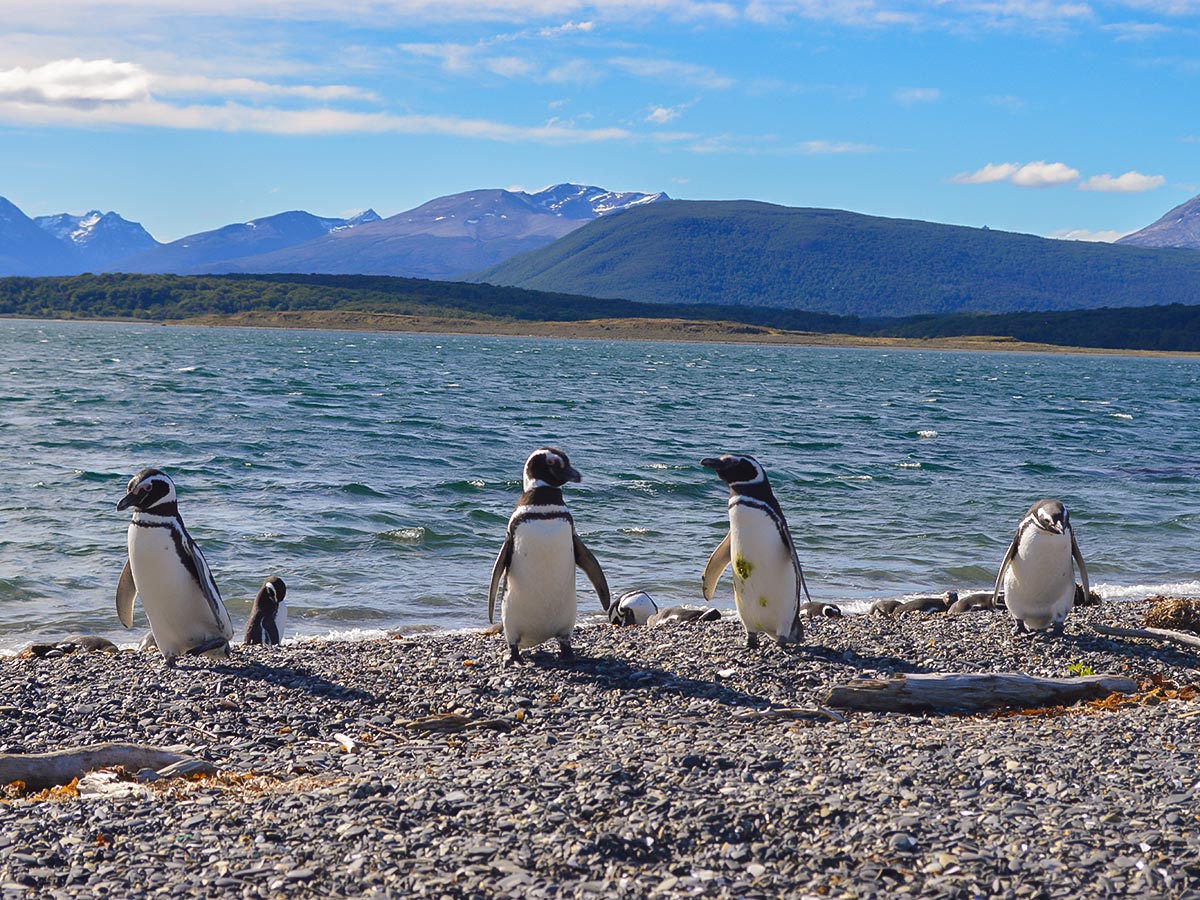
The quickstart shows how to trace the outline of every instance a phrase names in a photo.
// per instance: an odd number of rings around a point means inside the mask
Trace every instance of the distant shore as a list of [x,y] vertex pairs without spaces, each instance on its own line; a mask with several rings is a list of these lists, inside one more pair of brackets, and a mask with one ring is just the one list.
[[500,319],[409,315],[335,310],[327,311],[250,312],[219,316],[213,315],[175,321],[166,324],[332,330],[518,336],[539,338],[787,345],[845,348],[932,350],[941,351],[1066,353],[1091,355],[1200,358],[1200,353],[1077,347],[1026,342],[995,336],[932,338],[869,337],[780,329],[734,322],[679,319],[599,319],[571,322],[506,320]]

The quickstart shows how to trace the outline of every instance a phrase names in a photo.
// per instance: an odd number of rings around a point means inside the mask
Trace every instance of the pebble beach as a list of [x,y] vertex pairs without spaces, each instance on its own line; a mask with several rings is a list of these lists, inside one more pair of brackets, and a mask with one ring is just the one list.
[[[80,786],[24,795],[10,787],[0,806],[0,897],[167,896],[252,897],[830,897],[1063,898],[1200,896],[1200,703],[1194,698],[1199,656],[1188,648],[1097,635],[1093,625],[1138,626],[1142,604],[1126,602],[1074,610],[1063,639],[1010,637],[1005,614],[859,616],[810,622],[802,647],[746,650],[737,619],[669,626],[579,629],[574,662],[559,661],[552,643],[518,667],[503,667],[503,639],[482,633],[446,633],[351,643],[302,641],[278,647],[239,647],[229,660],[188,660],[168,671],[155,653],[78,653],[58,658],[0,659],[0,753],[38,753],[106,741],[125,741],[181,750],[213,764],[217,775],[121,782],[115,792],[92,794]],[[1131,697],[1059,708],[970,715],[918,715],[830,710],[823,705],[830,686],[859,678],[935,672],[1015,672],[1064,678],[1072,669],[1132,677],[1141,689]]]

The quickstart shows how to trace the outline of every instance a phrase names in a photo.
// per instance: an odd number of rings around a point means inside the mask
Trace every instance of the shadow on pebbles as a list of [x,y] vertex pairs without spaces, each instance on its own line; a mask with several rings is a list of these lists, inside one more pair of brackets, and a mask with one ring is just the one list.
[[[192,661],[165,671],[156,656],[131,652],[0,661],[0,753],[33,753],[116,740],[184,750],[217,766],[217,776],[161,779],[96,794],[69,787],[26,797],[10,787],[0,805],[0,898],[132,896],[654,897],[1061,898],[1200,896],[1200,704],[1191,699],[1199,656],[1182,648],[1095,636],[1093,624],[1138,625],[1136,603],[1075,610],[1063,639],[1011,639],[1003,613],[813,620],[799,648],[747,650],[735,621],[656,628],[583,627],[575,640],[579,659],[560,663],[552,644],[521,667],[503,668],[504,643],[496,636],[446,634],[357,643],[305,643],[240,649],[227,662]],[[1145,691],[1125,702],[969,717],[850,712],[837,716],[763,716],[755,711],[818,707],[833,683],[897,673],[1015,671],[1066,678],[1071,666],[1133,677]]]

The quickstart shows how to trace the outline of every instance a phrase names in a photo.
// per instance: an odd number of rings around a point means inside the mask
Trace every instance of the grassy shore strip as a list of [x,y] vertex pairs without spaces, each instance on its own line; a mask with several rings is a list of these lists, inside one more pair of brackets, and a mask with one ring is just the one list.
[[[706,897],[1002,898],[1195,897],[1200,890],[1200,825],[1197,807],[1200,704],[1171,689],[1195,684],[1200,656],[1183,649],[1095,636],[1093,624],[1137,625],[1142,606],[1113,603],[1074,612],[1065,638],[1013,640],[1004,613],[914,614],[895,621],[867,616],[812,622],[802,648],[745,651],[737,622],[649,629],[583,628],[575,642],[582,659],[563,665],[549,649],[521,668],[502,667],[502,641],[495,636],[437,634],[411,639],[240,649],[228,662],[195,661],[164,671],[155,655],[133,653],[0,661],[0,733],[4,752],[37,752],[108,740],[184,746],[222,770],[215,779],[152,782],[141,796],[102,800],[58,795],[0,801],[0,896],[17,897],[175,896]],[[750,715],[755,709],[816,706],[832,684],[868,674],[1012,671],[1061,677],[1073,667],[1130,676],[1153,691],[1118,704],[974,717],[847,713],[842,721]],[[484,726],[449,734],[412,727],[424,717],[457,711]]]
[[485,317],[464,318],[332,310],[324,311],[275,312],[259,311],[225,315],[200,316],[170,323],[187,325],[267,327],[302,329],[517,336],[565,339],[633,340],[800,345],[806,346],[965,351],[995,351],[1060,353],[1118,356],[1200,357],[1200,353],[1176,351],[1126,350],[1065,346],[1025,342],[1006,337],[989,336],[933,338],[871,337],[780,329],[734,322],[677,319],[599,319],[571,322],[514,320]]

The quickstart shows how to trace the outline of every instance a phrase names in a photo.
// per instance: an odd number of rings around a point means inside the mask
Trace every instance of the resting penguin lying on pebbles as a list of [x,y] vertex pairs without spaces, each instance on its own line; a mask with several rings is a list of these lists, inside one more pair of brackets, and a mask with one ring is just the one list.
[[802,596],[810,600],[802,569],[782,509],[771,489],[765,470],[753,456],[726,453],[720,457],[701,459],[701,465],[714,470],[730,487],[728,506],[730,530],[708,560],[702,579],[704,599],[709,601],[725,568],[733,562],[735,607],[746,630],[747,648],[757,647],[759,633],[768,633],[781,645],[798,643],[804,635],[800,612]]
[[1033,504],[1022,519],[999,569],[993,593],[994,600],[1003,588],[1009,616],[1014,620],[1013,634],[1049,628],[1055,636],[1061,636],[1066,617],[1074,605],[1076,587],[1072,559],[1078,564],[1084,597],[1089,594],[1088,574],[1064,505],[1056,499],[1045,499]]
[[947,611],[951,615],[957,615],[978,610],[990,610],[994,609],[992,592],[974,592],[960,596],[956,602],[952,603]]
[[721,620],[720,610],[711,608],[707,609],[678,605],[665,608],[651,616],[647,622],[648,626],[659,626],[695,622],[708,622]]
[[628,626],[635,625],[644,625],[658,610],[657,604],[647,592],[639,590],[634,590],[622,594],[615,603],[609,607],[610,619],[614,625]]
[[147,615],[156,644],[163,655],[166,666],[173,666],[179,654],[228,656],[233,632],[227,611],[200,548],[186,530],[178,509],[175,486],[169,476],[159,470],[148,467],[135,475],[128,484],[126,494],[117,504],[117,510],[134,509],[127,537],[129,557],[120,576],[116,594],[117,617],[126,628],[131,627],[134,598],[139,596]]
[[800,612],[808,618],[824,617],[829,618],[843,618],[843,613],[840,607],[832,603],[823,603],[814,601],[810,601],[801,605]]
[[895,615],[897,610],[903,605],[902,601],[894,599],[886,599],[876,601],[872,604],[869,610],[869,615],[881,615],[887,617],[891,617]]
[[519,648],[536,646],[551,638],[557,639],[563,659],[574,656],[569,640],[576,623],[577,609],[575,579],[576,565],[587,574],[606,612],[610,609],[610,590],[598,562],[579,537],[563,498],[562,486],[568,482],[579,482],[581,477],[562,450],[544,446],[534,451],[524,464],[523,493],[509,519],[505,540],[495,562],[489,589],[489,621],[494,621],[497,598],[503,593],[501,617],[505,638],[510,648],[508,663],[520,663]]
[[939,597],[921,597],[902,602],[896,610],[896,614],[901,615],[918,612],[946,612],[953,603],[957,602],[958,596],[955,591],[949,591]]

